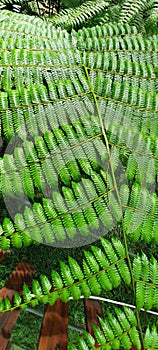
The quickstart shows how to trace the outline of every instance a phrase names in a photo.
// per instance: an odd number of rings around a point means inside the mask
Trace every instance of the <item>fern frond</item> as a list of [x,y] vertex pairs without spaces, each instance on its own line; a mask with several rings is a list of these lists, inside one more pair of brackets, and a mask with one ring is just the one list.
[[[114,315],[108,312],[105,319],[99,317],[100,324],[100,328],[94,324],[92,325],[94,333],[94,337],[89,337],[88,333],[84,331],[82,338],[77,338],[77,347],[70,342],[69,343],[69,349],[88,349],[90,345],[92,350],[94,347],[95,341],[97,341],[99,345],[99,349],[105,348],[108,349],[120,349],[120,347],[124,349],[130,349],[132,344],[136,344],[135,345],[137,349],[141,349],[141,345],[140,336],[138,331],[136,327],[137,325],[137,321],[133,311],[130,312],[130,321],[127,320],[126,311],[128,315],[128,308],[123,311],[115,307],[115,311]],[[134,325],[133,323],[134,320]],[[155,339],[156,342],[156,337]],[[155,335],[156,336],[156,332]]]
[[147,348],[152,347],[156,349],[158,346],[158,334],[155,324],[150,331],[150,328],[149,327],[147,328],[144,338],[144,342],[145,348]]
[[[10,247],[21,248],[35,242],[66,247],[91,243],[109,232],[113,236],[116,229],[120,239],[101,239],[98,246],[91,246],[91,250],[85,251],[83,261],[79,262],[69,256],[68,262],[60,262],[60,269],[51,273],[52,280],[43,274],[39,280],[34,280],[30,289],[24,284],[22,297],[15,294],[12,304],[8,298],[1,299],[0,310],[3,312],[41,303],[53,304],[59,298],[66,303],[70,297],[78,301],[82,295],[87,299],[91,294],[99,295],[104,291],[110,291],[122,285],[126,286],[128,290],[135,289],[137,319],[130,309],[115,309],[113,313],[107,313],[105,320],[100,320],[101,328],[94,326],[95,338],[85,333],[84,338],[80,338],[78,348],[94,348],[95,341],[107,349],[131,348],[131,344],[140,349],[143,336],[138,313],[142,307],[147,310],[158,309],[158,264],[154,256],[150,258],[144,254],[132,257],[129,253],[129,245],[131,241],[158,244],[158,210],[157,187],[158,163],[157,74],[157,57],[158,43],[156,35],[148,35],[138,31],[140,19],[146,18],[141,28],[144,33],[154,13],[154,21],[156,21],[156,1],[144,2],[135,1],[136,7],[129,8],[127,1],[111,1],[112,8],[116,8],[116,14],[110,20],[117,19],[118,23],[107,23],[103,25],[92,26],[92,20],[96,21],[103,10],[103,22],[109,20],[110,12],[105,1],[85,1],[79,9],[75,6],[70,19],[70,10],[63,10],[49,22],[43,21],[39,18],[4,11],[0,11],[0,70],[1,76],[0,85],[1,136],[9,146],[1,162],[1,188],[10,216],[3,219],[0,228],[0,247],[7,251]],[[152,346],[151,336],[157,347],[157,332],[148,328],[143,341],[146,347]],[[69,32],[57,28],[63,20],[63,28],[68,28]]]
[[53,18],[51,18],[51,22],[52,22],[54,26],[59,27],[59,26],[65,28],[65,29],[69,29],[81,26],[81,24],[84,25],[82,24],[88,20],[86,19],[92,18],[105,9],[109,4],[109,2],[101,0],[97,1],[92,0],[94,1],[87,1],[79,6],[80,7],[76,7],[68,9],[61,10],[60,13]]
[[134,260],[133,265],[133,270],[134,278],[136,282],[136,301],[138,309],[140,309],[143,307],[147,309],[150,309],[154,307],[158,308],[158,302],[157,304],[158,297],[157,278],[155,278],[155,274],[157,270],[157,263],[154,258],[150,258],[150,262],[145,254],[141,257],[137,256]]
[[141,1],[141,3],[139,0],[137,1],[125,1],[122,7],[120,15],[120,21],[123,22],[127,22],[131,21],[132,23],[132,17],[136,16],[135,15],[143,10],[147,2],[146,0]]
[[[78,300],[82,294],[87,299],[91,294],[100,295],[101,289],[108,290],[118,287],[121,282],[121,278],[123,278],[125,283],[129,285],[129,268],[127,267],[126,258],[124,255],[124,248],[119,241],[115,240],[114,245],[102,238],[102,244],[105,251],[92,245],[92,253],[87,251],[84,252],[85,257],[83,260],[83,266],[82,268],[76,260],[69,257],[67,265],[64,261],[60,263],[60,273],[53,270],[51,274],[54,287],[55,287],[55,291],[51,292],[52,284],[45,274],[41,276],[41,281],[39,282],[35,280],[32,285],[32,291],[25,286],[23,292],[24,296],[19,307],[30,302],[48,302],[48,298],[50,298],[52,303],[57,299],[53,297],[53,293],[57,294],[58,293],[63,301],[67,301],[71,295],[76,300]],[[43,220],[46,220],[44,219],[40,204],[36,210],[36,214],[37,220],[40,214]],[[32,220],[32,212],[27,210],[25,215],[26,220]],[[121,259],[116,255],[115,250],[116,245],[123,248],[119,249],[119,254],[121,254]],[[33,230],[34,239],[39,240],[34,236],[38,235],[37,229]],[[127,276],[124,278],[123,268],[126,269]],[[18,306],[13,304],[12,309],[16,308]],[[10,224],[6,219],[6,225]],[[124,263],[121,267],[120,262]],[[108,251],[105,249],[109,246]],[[1,309],[2,307],[3,301],[1,304]],[[5,310],[5,305],[4,305],[4,312]]]

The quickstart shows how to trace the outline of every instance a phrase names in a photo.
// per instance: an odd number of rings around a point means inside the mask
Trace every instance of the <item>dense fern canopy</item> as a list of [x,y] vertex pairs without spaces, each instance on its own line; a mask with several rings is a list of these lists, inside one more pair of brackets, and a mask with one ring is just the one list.
[[[24,284],[23,297],[15,294],[13,305],[6,297],[0,304],[0,311],[12,310],[20,306],[24,308],[30,303],[34,306],[41,302],[53,304],[59,297],[64,301],[68,301],[71,295],[76,301],[82,295],[87,299],[91,294],[100,295],[102,290],[109,291],[122,285],[132,286],[137,316],[129,308],[121,309],[115,308],[114,316],[109,314],[106,320],[101,320],[102,332],[95,328],[94,332],[100,348],[113,349],[130,349],[131,342],[140,350],[142,340],[146,349],[158,349],[158,337],[156,328],[146,330],[143,336],[139,314],[142,307],[148,310],[158,309],[158,263],[154,255],[150,258],[143,252],[133,257],[129,253],[130,242],[158,245],[158,193],[157,187],[158,165],[158,73],[157,64],[158,42],[157,36],[138,31],[137,27],[124,22],[126,6],[121,11],[122,20],[118,23],[103,24],[92,27],[69,31],[55,27],[56,16],[49,23],[39,18],[0,10],[0,89],[1,137],[5,142],[7,147],[0,162],[1,174],[1,190],[9,214],[2,221],[0,227],[0,248],[8,250],[12,247],[21,248],[35,242],[61,247],[82,246],[100,239],[101,247],[92,245],[90,251],[85,250],[82,266],[70,256],[67,264],[61,261],[60,272],[52,270],[52,281],[45,276],[41,276],[41,281],[34,280],[30,289]],[[93,349],[95,341],[86,333],[85,340],[79,342],[79,349]],[[55,287],[55,291],[51,292],[52,282]],[[118,234],[114,238],[114,228]],[[70,349],[75,349],[74,345],[70,344]],[[128,10],[128,23],[131,14]]]
[[39,17],[51,20],[54,26],[67,29],[69,30],[73,28],[78,29],[83,27],[93,27],[94,25],[103,24],[111,22],[124,23],[128,23],[137,27],[139,31],[154,34],[152,33],[158,34],[158,29],[157,25],[158,21],[158,4],[157,0],[109,0],[33,0],[1,0],[0,7],[1,10],[8,10],[25,14],[39,16]]

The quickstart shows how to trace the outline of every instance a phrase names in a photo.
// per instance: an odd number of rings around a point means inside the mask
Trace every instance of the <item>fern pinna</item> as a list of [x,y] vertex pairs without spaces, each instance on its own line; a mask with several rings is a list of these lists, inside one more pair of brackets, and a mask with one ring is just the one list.
[[[140,312],[142,308],[149,310],[158,308],[158,264],[155,257],[149,257],[143,253],[131,256],[129,246],[134,243],[158,244],[158,234],[157,163],[158,159],[157,78],[157,56],[158,44],[156,36],[142,35],[136,28],[125,23],[116,24],[112,23],[72,32],[55,28],[53,24],[44,22],[38,18],[1,11],[0,16],[1,35],[0,40],[0,68],[1,72],[0,87],[1,137],[8,145],[1,161],[1,190],[9,214],[2,220],[0,227],[0,248],[8,251],[11,247],[20,248],[37,242],[58,247],[78,247],[98,240],[98,245],[91,245],[91,251],[85,250],[82,265],[69,256],[68,263],[61,262],[60,271],[52,270],[52,281],[46,275],[41,275],[41,281],[33,280],[32,291],[24,284],[22,297],[15,293],[13,304],[6,298],[0,302],[0,311],[12,310],[18,307],[25,308],[29,304],[36,306],[39,302],[52,304],[59,298],[66,302],[71,296],[76,300],[83,296],[87,299],[91,294],[100,295],[103,291],[110,291],[123,285],[132,290],[136,307],[136,315],[127,308],[123,310],[115,308],[113,315],[107,314],[107,320],[101,320],[102,331],[94,327],[95,336],[101,348],[114,349],[129,349],[132,342],[140,350],[142,342],[145,349],[153,347],[151,340],[154,336],[154,348],[158,348],[157,328],[147,328],[144,335],[141,327]],[[86,332],[84,338],[79,340],[80,349],[93,348],[95,341]],[[52,283],[56,290],[51,293]],[[74,345],[70,344],[70,349],[74,349]]]

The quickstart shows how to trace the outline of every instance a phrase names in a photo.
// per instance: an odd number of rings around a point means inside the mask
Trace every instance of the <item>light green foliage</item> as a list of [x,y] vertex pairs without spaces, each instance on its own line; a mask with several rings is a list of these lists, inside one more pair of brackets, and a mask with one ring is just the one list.
[[[155,138],[157,131],[157,74],[153,51],[157,45],[156,37],[145,39],[141,34],[137,35],[136,28],[123,24],[113,24],[81,30],[70,34],[32,17],[26,17],[28,22],[27,32],[21,43],[20,36],[24,34],[19,15],[15,14],[13,19],[9,12],[2,12],[1,58],[2,62],[2,70],[1,89],[5,91],[0,93],[2,116],[2,133],[9,141],[16,131],[19,136],[19,145],[13,148],[13,155],[5,154],[2,165],[2,179],[3,195],[13,199],[26,196],[33,202],[33,208],[24,207],[21,212],[16,214],[13,223],[9,218],[6,226],[5,220],[1,229],[8,238],[14,231],[18,237],[12,239],[12,244],[18,247],[32,239],[49,244],[68,238],[72,241],[78,234],[86,237],[90,229],[95,233],[103,230],[107,231],[120,221],[124,211],[124,222],[127,233],[135,242],[141,237],[148,242],[158,240],[153,219],[146,214],[157,215],[157,196],[147,188],[153,188],[155,182],[157,145]],[[8,39],[4,39],[6,30],[14,25],[15,31],[14,36],[10,33]],[[123,173],[115,189],[113,175]],[[107,131],[106,140],[102,133],[101,117]],[[36,28],[39,24],[41,28],[38,32],[38,43],[36,37]],[[28,233],[20,237],[21,227]],[[133,181],[132,187],[128,187],[127,181]],[[124,49],[129,51],[124,59]],[[27,137],[32,137],[34,141],[29,141]],[[33,234],[32,228],[38,224]],[[8,123],[8,111],[11,119]],[[119,50],[116,57],[114,51]],[[61,193],[57,190],[61,185]],[[41,197],[41,203],[36,203]],[[99,109],[95,115],[95,108]],[[37,191],[41,193],[38,198]]]
[[[25,309],[28,304],[35,306],[40,303],[53,305],[58,298],[65,302],[71,297],[76,300],[80,300],[81,295],[87,298],[92,294],[101,295],[103,291],[110,292],[124,286],[135,295],[136,315],[129,309],[115,308],[111,315],[108,311],[105,319],[100,319],[102,330],[94,325],[94,335],[102,349],[130,349],[132,342],[139,350],[143,339],[145,349],[152,347],[153,337],[155,349],[158,348],[157,327],[147,328],[142,340],[142,332],[139,314],[142,307],[149,310],[158,308],[158,263],[154,255],[150,257],[143,252],[131,258],[129,251],[131,241],[139,245],[140,241],[154,246],[158,244],[158,200],[157,196],[158,152],[157,134],[158,136],[157,61],[158,40],[155,35],[146,35],[145,30],[156,21],[157,1],[141,1],[110,1],[112,8],[116,8],[116,14],[111,19],[111,23],[106,23],[111,13],[106,1],[87,1],[74,5],[73,13],[68,9],[64,9],[49,22],[33,16],[21,15],[7,11],[0,11],[0,101],[1,120],[0,132],[8,147],[1,163],[1,189],[4,197],[15,211],[3,219],[0,225],[0,248],[6,250],[28,246],[36,242],[44,244],[70,247],[73,242],[80,244],[98,240],[98,245],[92,245],[90,250],[85,250],[82,262],[69,256],[68,261],[61,261],[58,271],[54,268],[51,274],[52,280],[42,273],[40,280],[34,279],[31,287],[23,286],[23,296],[14,295],[13,306],[7,297],[0,301],[0,311],[4,312],[20,307]],[[93,349],[95,341],[92,336],[85,333],[83,338],[78,338],[78,349]],[[103,10],[101,25],[92,26],[91,22],[94,15],[94,22],[101,14]],[[69,349],[75,349],[75,345],[69,344]],[[115,229],[119,237],[114,237]],[[142,23],[144,16],[147,20]]]

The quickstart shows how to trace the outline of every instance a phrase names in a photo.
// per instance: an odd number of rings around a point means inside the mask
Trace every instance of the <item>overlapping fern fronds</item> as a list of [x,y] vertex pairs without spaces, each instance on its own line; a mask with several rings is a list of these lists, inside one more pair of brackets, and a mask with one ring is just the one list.
[[[28,244],[29,237],[20,233],[24,230],[29,231],[37,224],[35,239],[49,243],[74,238],[79,232],[87,238],[89,224],[95,238],[100,231],[114,226],[116,221],[124,217],[124,222],[128,235],[136,242],[140,236],[147,242],[158,241],[155,225],[157,218],[157,198],[154,189],[157,170],[157,143],[156,138],[158,125],[157,120],[157,73],[154,55],[158,47],[157,38],[153,37],[144,40],[142,36],[137,34],[136,29],[127,25],[109,25],[87,29],[69,35],[66,31],[54,30],[53,26],[44,24],[41,20],[23,16],[22,20],[29,20],[25,39],[21,48],[20,39],[24,29],[19,20],[19,15],[15,15],[13,20],[9,23],[10,13],[4,13],[4,19],[1,25],[2,31],[1,69],[2,73],[0,101],[2,117],[2,136],[10,140],[17,130],[19,137],[12,149],[13,155],[6,154],[1,165],[3,194],[8,202],[10,197],[16,204],[21,199],[26,197],[32,201],[32,209],[24,203],[23,207],[18,206],[19,213],[12,212],[13,223],[8,217],[1,226],[1,231],[5,237],[1,237],[3,250],[8,248],[11,227],[12,242],[16,245]],[[122,173],[122,182],[115,190],[114,175]],[[41,24],[42,38],[39,30],[38,43],[33,34]],[[12,25],[17,31],[17,36],[12,37]],[[104,126],[107,131],[107,140],[104,134]],[[113,168],[109,167],[109,159],[113,164]],[[9,37],[5,41],[6,29]],[[123,59],[126,52],[130,57]],[[42,198],[43,192],[46,197],[44,202]],[[126,182],[131,181],[130,188]],[[37,191],[42,192],[38,198]],[[121,209],[119,195],[121,199]],[[20,238],[15,240],[15,236]]]
[[[158,309],[158,263],[153,255],[150,259],[143,253],[130,259],[128,244],[142,240],[146,243],[158,244],[158,208],[157,185],[158,163],[158,101],[157,97],[158,83],[157,59],[158,43],[156,36],[144,36],[127,23],[98,26],[69,33],[65,30],[58,29],[36,17],[21,16],[3,10],[0,14],[0,90],[1,136],[8,145],[0,164],[1,170],[1,188],[8,211],[8,216],[3,219],[0,226],[0,247],[6,251],[11,247],[21,248],[35,242],[65,247],[85,244],[97,240],[119,224],[120,230],[120,239],[101,239],[102,247],[92,246],[91,251],[85,251],[82,265],[69,256],[68,264],[61,262],[59,272],[52,270],[52,281],[46,276],[41,276],[41,281],[34,280],[30,290],[25,284],[22,297],[15,293],[13,304],[6,298],[0,302],[0,311],[12,310],[20,306],[24,308],[29,304],[35,306],[40,302],[53,304],[59,297],[66,302],[71,296],[77,300],[82,295],[87,299],[91,294],[100,295],[102,290],[110,291],[123,284],[128,286],[135,298],[137,320],[132,323],[135,315],[128,310],[116,311],[115,317],[102,322],[103,333],[95,328],[95,334],[100,346],[107,343],[107,348],[123,346],[128,349],[132,341],[139,350],[142,339],[140,336],[141,328],[139,313],[142,307],[146,309]],[[157,345],[157,331],[147,329],[143,338],[145,349],[151,345],[151,337],[155,335],[155,349]],[[113,333],[104,330],[110,323]],[[114,320],[119,322],[119,317],[124,320],[114,327]],[[94,344],[94,340],[85,336],[85,340]],[[80,341],[80,349],[86,345]],[[55,292],[50,291],[54,284]]]
[[101,0],[98,1],[94,0],[59,1],[61,0],[32,0],[28,1],[24,0],[1,0],[0,9],[4,9],[30,15],[35,15],[44,19],[49,18],[49,19],[55,27],[71,30],[73,28],[78,29],[83,27],[92,27],[98,24],[108,24],[109,22],[126,23],[137,26],[138,30],[145,33],[156,34],[158,33],[158,29],[157,25],[158,21],[158,5],[157,0],[142,0],[144,1],[136,0],[117,0],[119,1],[111,0],[107,1]]

